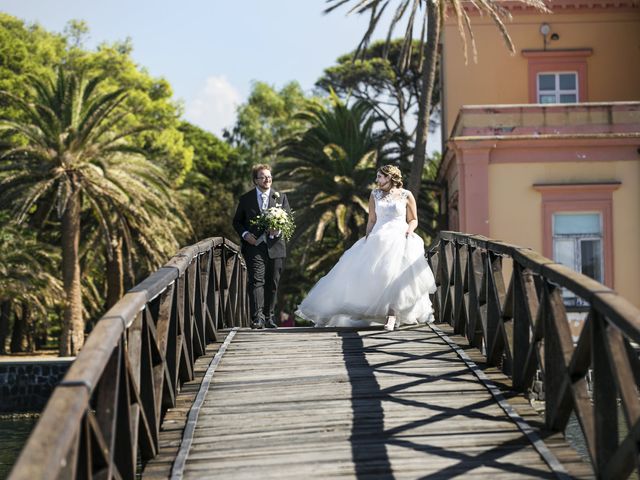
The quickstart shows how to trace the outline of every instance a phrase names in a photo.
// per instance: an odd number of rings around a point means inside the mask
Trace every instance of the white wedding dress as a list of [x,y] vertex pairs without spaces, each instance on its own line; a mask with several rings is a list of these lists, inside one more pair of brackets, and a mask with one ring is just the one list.
[[385,323],[387,315],[392,312],[396,317],[396,325],[426,323],[432,321],[433,317],[429,294],[436,292],[434,277],[425,257],[424,243],[420,237],[414,233],[406,237],[407,224],[406,215],[408,191],[401,189],[389,194],[377,189],[372,192],[375,201],[376,223],[369,236],[362,238],[346,251],[328,274],[319,280],[299,306],[296,315],[314,323],[316,327],[332,326],[347,327],[358,327]]

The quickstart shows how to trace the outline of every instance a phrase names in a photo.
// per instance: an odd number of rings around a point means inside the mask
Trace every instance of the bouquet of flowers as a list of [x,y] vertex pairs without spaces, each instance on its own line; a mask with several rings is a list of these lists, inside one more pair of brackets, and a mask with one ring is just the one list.
[[[274,206],[276,207],[271,207],[264,211],[257,217],[251,221],[251,224],[257,226],[266,232],[270,230],[279,230],[286,241],[290,240],[295,229],[295,224],[292,215],[288,213],[280,206]],[[258,244],[265,240],[265,233],[258,238]]]

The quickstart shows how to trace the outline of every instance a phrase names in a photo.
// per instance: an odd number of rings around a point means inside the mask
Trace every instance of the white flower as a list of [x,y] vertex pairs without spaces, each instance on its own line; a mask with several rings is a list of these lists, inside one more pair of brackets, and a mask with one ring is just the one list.
[[287,240],[289,240],[295,228],[295,224],[291,214],[286,211],[278,205],[274,207],[270,207],[251,223],[257,225],[261,228],[267,230],[278,230],[282,232],[283,237]]

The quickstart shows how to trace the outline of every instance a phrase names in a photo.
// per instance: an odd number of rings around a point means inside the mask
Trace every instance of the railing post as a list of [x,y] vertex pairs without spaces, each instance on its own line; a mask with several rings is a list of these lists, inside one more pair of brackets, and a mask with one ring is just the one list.
[[440,255],[439,261],[441,284],[440,301],[441,322],[445,322],[453,326],[453,298],[454,294],[452,286],[453,277],[452,273],[453,259],[453,248],[451,242],[441,242]]
[[595,417],[595,445],[596,461],[594,466],[596,471],[600,475],[616,451],[618,444],[617,410],[618,406],[615,382],[613,376],[614,374],[605,343],[607,339],[607,329],[604,317],[595,311],[592,320],[592,378],[593,398]]
[[490,251],[487,251],[486,260],[486,306],[487,310],[486,321],[486,330],[487,360],[490,365],[498,365],[505,348],[506,341],[502,321],[502,307],[505,296],[504,280],[502,276],[502,257]]
[[467,246],[456,242],[454,245],[454,260],[453,267],[454,299],[453,322],[454,332],[460,335],[466,335],[467,329],[467,321],[465,305],[465,280],[464,269],[466,268],[467,252]]
[[525,285],[526,283],[530,290],[530,283],[532,283],[531,272],[523,268],[515,262],[512,276],[513,293],[513,388],[519,391],[523,391],[528,386],[525,381],[525,368],[530,351],[531,326],[532,324],[530,306],[528,299],[529,290]]
[[483,272],[482,253],[476,246],[469,246],[469,252],[467,258],[467,270],[468,300],[468,309],[467,313],[468,321],[468,328],[467,337],[471,345],[481,349],[483,340],[483,332],[480,308],[480,295]]
[[574,348],[560,288],[550,284],[544,284],[543,301],[545,305],[544,329],[545,335],[544,345],[545,365],[545,396],[546,404],[545,413],[548,427],[558,432],[565,429],[571,410],[571,399],[570,390],[564,386],[570,384],[569,369]]

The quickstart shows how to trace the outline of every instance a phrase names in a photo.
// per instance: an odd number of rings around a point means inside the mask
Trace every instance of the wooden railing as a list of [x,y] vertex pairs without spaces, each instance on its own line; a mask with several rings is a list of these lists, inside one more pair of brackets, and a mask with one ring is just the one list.
[[[485,352],[489,364],[498,366],[511,377],[514,389],[524,391],[530,387],[538,370],[542,372],[545,392],[545,418],[548,428],[557,431],[564,430],[572,413],[577,417],[594,470],[599,478],[612,479],[626,478],[638,468],[640,429],[640,403],[638,395],[640,380],[640,363],[637,349],[640,342],[640,311],[615,292],[600,283],[546,258],[531,250],[477,236],[443,232],[429,249],[428,254],[438,285],[434,305],[439,321],[451,324],[456,333],[466,336],[470,343]],[[586,303],[588,312],[578,340],[574,347],[562,294],[564,288],[571,291]],[[588,388],[587,377],[591,369],[591,389]]]
[[107,478],[134,479],[139,465],[157,455],[159,430],[165,411],[175,404],[176,395],[182,383],[192,379],[195,359],[204,354],[207,343],[217,339],[217,329],[248,325],[248,299],[246,291],[246,268],[237,245],[222,238],[212,238],[181,250],[164,266],[130,291],[99,320],[62,382],[55,390],[10,475],[10,479]]

